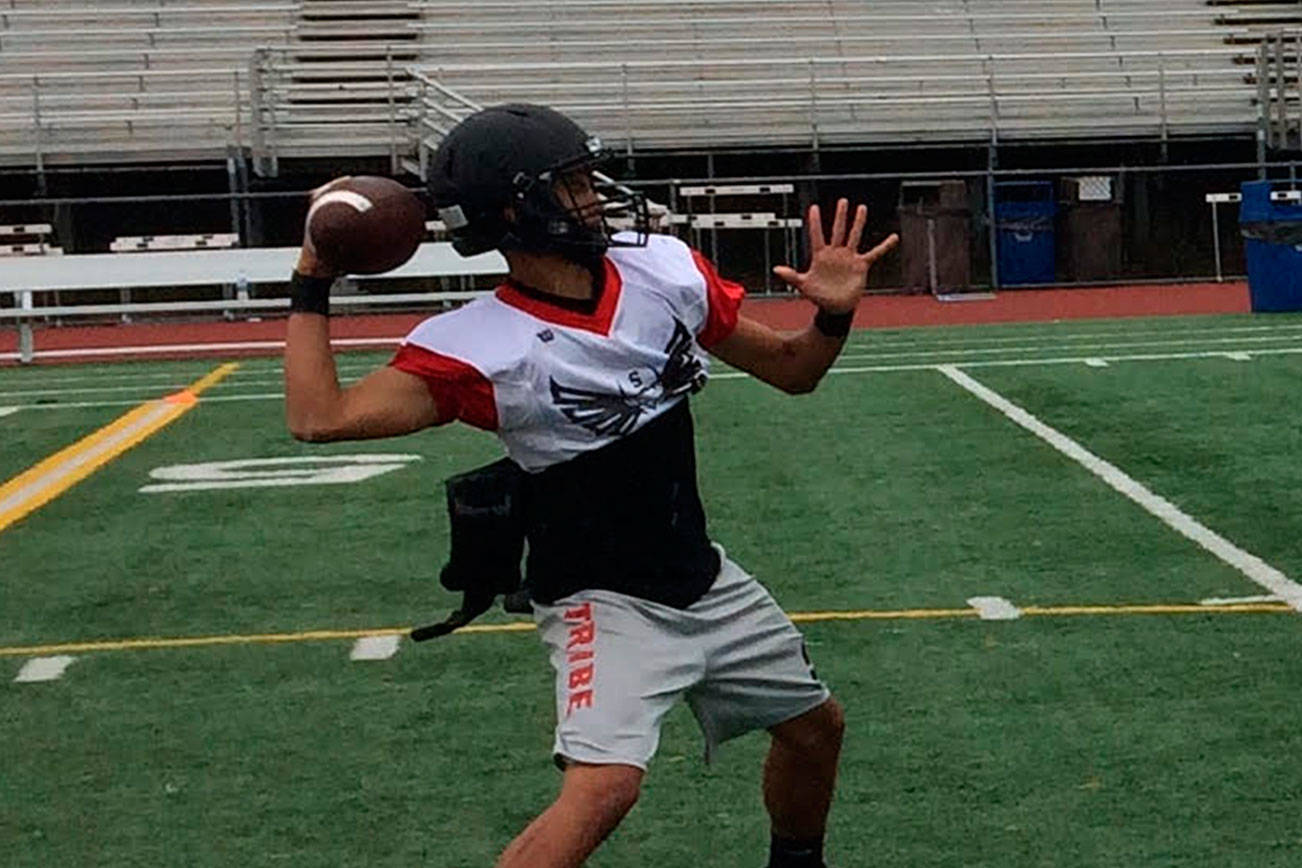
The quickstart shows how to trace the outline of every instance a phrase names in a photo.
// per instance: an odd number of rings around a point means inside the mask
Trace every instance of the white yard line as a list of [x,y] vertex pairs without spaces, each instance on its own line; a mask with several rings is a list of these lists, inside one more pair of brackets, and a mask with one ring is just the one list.
[[1021,617],[1022,611],[1005,598],[996,596],[980,596],[966,599],[967,604],[977,610],[982,620],[1015,620]]
[[86,466],[95,464],[122,450],[124,445],[145,431],[157,426],[162,420],[177,413],[177,405],[159,401],[143,410],[140,416],[124,427],[91,443],[88,448],[79,451],[46,470],[36,475],[24,484],[17,484],[8,494],[0,495],[0,517],[40,497],[50,490],[67,487],[69,479],[78,475]]
[[12,415],[23,409],[21,406],[7,406],[3,407],[0,407],[0,418]]
[[[26,398],[63,395],[137,392],[140,396],[136,403],[151,399],[161,389],[180,390],[186,385],[182,382],[169,385],[136,385],[128,386],[63,388],[4,392],[0,390],[0,399]],[[283,385],[283,376],[273,378],[229,380],[222,387],[227,388],[233,386],[260,386]],[[340,382],[344,386],[358,379],[341,375]]]
[[[51,375],[51,370],[0,369],[0,381],[8,380],[4,375],[11,371],[20,371],[22,375],[13,378],[6,384],[16,386],[35,384],[64,386],[82,384],[86,385],[115,384],[137,385],[146,384],[148,388],[159,388],[158,381],[186,382],[205,372],[210,364],[209,360],[201,363],[181,363],[187,367],[169,372],[122,374],[122,368],[131,366],[112,365],[101,369],[88,371],[76,376]],[[277,357],[249,358],[226,382],[236,382],[252,376],[281,375],[281,362]],[[339,359],[337,369],[340,373],[369,371],[376,367],[375,363],[365,364],[355,364]],[[147,363],[152,370],[169,363],[158,361]]]
[[[88,358],[130,355],[206,352],[225,352],[251,350],[278,350],[284,347],[283,340],[134,346],[103,348],[84,348],[38,351],[38,358]],[[878,359],[932,355],[960,356],[993,353],[1032,352],[1047,349],[1040,346],[1024,346],[983,348],[969,346],[956,349],[934,349],[896,352],[846,353],[841,358],[858,359]],[[1182,346],[1190,344],[1264,342],[1293,339],[1288,335],[1282,336],[1221,338],[1197,338],[1074,346],[1073,350],[1087,349],[1091,350],[1147,346]],[[331,340],[331,345],[340,348],[359,347],[393,347],[401,343],[401,337],[345,338]],[[871,345],[875,348],[892,349],[888,344]],[[16,358],[16,354],[0,354],[0,358]],[[846,348],[852,350],[865,348],[858,345],[852,345]]]
[[[45,403],[21,405],[19,409],[59,410],[64,409],[109,408],[139,405],[140,401],[124,400],[115,400],[111,401],[90,401],[59,403]],[[199,403],[253,400],[261,400],[284,399],[283,391],[273,393],[260,393],[240,395],[212,396],[205,395],[199,399]]]
[[[992,367],[1016,367],[1046,365],[1062,365],[1127,362],[1177,361],[1200,359],[1228,358],[1231,352],[1224,350],[1202,352],[1096,357],[1091,356],[1051,358],[994,360],[963,362],[963,368]],[[833,367],[828,374],[858,374],[889,373],[939,370],[946,365],[934,363],[919,364]],[[18,409],[50,410],[134,406],[138,401],[83,401],[62,403],[38,403],[19,405]],[[200,403],[283,399],[283,392],[205,395],[199,399]],[[1252,357],[1302,354],[1302,347],[1252,350]],[[753,379],[749,374],[732,370],[710,375],[711,380]],[[241,383],[237,382],[228,382],[222,387],[225,392]],[[244,381],[243,385],[258,385],[252,381]]]
[[[1233,351],[1224,350],[1194,352],[1106,356],[1080,356],[1045,358],[988,360],[955,362],[965,368],[998,367],[1019,367],[1043,365],[1067,365],[1096,363],[1178,361],[1198,359],[1229,358]],[[828,370],[829,374],[889,373],[938,370],[948,366],[942,363],[909,364],[866,366],[838,366]],[[1250,352],[1253,357],[1302,354],[1302,347],[1254,349]],[[736,379],[751,376],[740,372],[725,372],[711,375],[710,379]]]
[[[144,389],[155,389],[160,387],[137,385],[107,386],[92,386],[0,391],[0,400],[65,395],[128,392]],[[254,370],[247,373],[245,377],[228,379],[225,389],[235,386],[258,386],[279,385],[284,381],[280,376],[260,378],[253,376],[264,372]],[[922,353],[894,353],[859,355],[843,354],[838,361],[861,359],[883,359],[897,356],[940,355],[945,353],[938,351]],[[1247,350],[1207,351],[1213,355],[1220,355],[1238,361],[1250,361],[1249,351]],[[950,352],[949,356],[993,352],[1034,351],[1036,347],[1018,347],[1005,350],[967,350]],[[1094,355],[1078,359],[1084,364],[1094,367],[1106,367],[1108,363],[1103,356]],[[341,366],[337,369],[340,375],[372,370],[380,365],[373,364],[369,366]],[[1080,349],[1124,349],[1130,346],[1143,346],[1147,344],[1102,344]],[[997,361],[1032,364],[1040,360],[1019,360],[999,360]],[[963,361],[965,367],[981,364],[994,364],[994,361],[973,362]],[[1275,350],[1302,352],[1302,347],[1288,347]],[[1176,341],[1159,343],[1185,344],[1190,342]],[[1254,340],[1250,338],[1240,338],[1233,341]],[[1254,349],[1250,352],[1268,352]]]
[[382,635],[380,636],[365,636],[357,639],[350,653],[350,660],[357,661],[373,661],[386,660],[394,656],[399,648],[400,636],[396,635]]
[[0,399],[27,398],[51,395],[116,393],[125,392],[148,392],[141,400],[147,400],[157,394],[158,390],[178,390],[184,388],[185,383],[172,378],[162,384],[145,385],[141,384],[126,386],[94,386],[67,388],[35,389],[8,391],[0,391]]
[[[847,352],[896,349],[906,347],[976,349],[987,344],[1020,343],[1050,344],[1050,347],[1035,347],[1030,349],[1054,349],[1053,344],[1084,340],[1155,337],[1190,343],[1228,335],[1260,333],[1277,334],[1260,340],[1284,340],[1293,332],[1302,332],[1302,325],[1252,326],[1222,328],[1081,332],[1058,335],[1054,334],[918,339],[911,337],[901,340],[898,335],[883,335],[876,330],[855,331],[845,348]],[[116,371],[90,371],[74,376],[53,376],[43,373],[37,378],[41,384],[69,384],[107,382],[128,383],[147,381],[184,379],[191,374],[191,369],[172,373],[142,373],[129,375]],[[219,344],[168,345],[154,352],[171,351],[188,346],[198,349],[222,348],[276,348],[284,345],[277,341]],[[332,342],[338,346],[375,345],[382,349],[385,345],[399,343],[400,337],[386,338],[340,339]],[[250,375],[265,372],[257,370],[257,360],[250,360],[241,374]],[[369,370],[369,367],[340,363],[339,372]],[[76,349],[58,353],[100,354],[106,351],[98,349]],[[113,348],[112,353],[136,352],[137,348]],[[17,358],[15,353],[4,353],[0,358]],[[1078,349],[1060,345],[1059,349]]]
[[[875,337],[871,331],[855,332],[847,345],[846,350],[877,349],[892,349],[909,346],[942,348],[953,346],[974,349],[982,344],[1017,343],[1059,343],[1067,341],[1154,336],[1177,340],[1184,343],[1193,343],[1211,336],[1258,333],[1282,333],[1302,331],[1302,325],[1279,325],[1197,329],[1078,332],[1061,335],[1021,335],[924,339],[909,337],[903,340],[892,336]],[[182,344],[151,346],[100,348],[79,348],[38,352],[41,358],[68,358],[123,355],[145,355],[162,353],[283,348],[283,341],[246,341],[238,342]],[[396,345],[401,341],[401,336],[375,338],[335,339],[331,344],[341,347],[375,346],[380,347]],[[0,353],[1,360],[18,360],[17,352]],[[65,378],[63,382],[79,382],[81,378]],[[1267,337],[1260,340],[1284,339]],[[89,380],[96,375],[86,375]]]
[[[106,356],[130,356],[203,352],[224,352],[248,350],[284,349],[284,341],[270,341],[220,342],[92,348],[77,348],[54,350],[36,350],[37,359],[72,358],[92,358]],[[387,338],[355,338],[331,339],[331,346],[338,347],[395,346],[401,342],[401,337]],[[18,353],[0,353],[0,359],[18,360]]]
[[1273,594],[1271,595],[1257,595],[1227,598],[1206,598],[1198,601],[1200,606],[1220,606],[1259,603],[1282,602],[1281,598]]
[[1302,612],[1302,587],[1275,568],[1206,527],[1164,498],[1154,493],[1118,468],[1090,452],[1073,440],[955,367],[942,365],[938,370],[945,376],[1019,425],[1047,442],[1056,450],[1084,466],[1115,490],[1136,503],[1176,531],[1199,545],[1296,610]]
[[1245,344],[1255,342],[1297,341],[1300,336],[1293,335],[1286,336],[1211,338],[1083,344],[1069,347],[1049,347],[1023,346],[988,348],[939,349],[880,353],[843,353],[839,358],[865,360],[928,356],[947,356],[954,357],[1000,353],[1035,352],[1058,349],[1068,349],[1073,351],[1120,350],[1145,347],[1233,344]]
[[[123,374],[120,366],[88,371],[76,376],[52,376],[50,369],[0,369],[0,380],[6,372],[18,371],[29,376],[15,377],[12,385],[22,384],[22,381],[45,384],[110,383],[138,383],[147,382],[155,384],[160,380],[167,381],[186,381],[202,374],[211,363],[211,359],[203,362],[189,365],[188,370],[170,372]],[[148,363],[152,369],[167,363],[165,362]]]
[[62,676],[68,667],[75,660],[74,656],[59,656],[31,658],[23,666],[13,681],[17,683],[33,683],[57,680]]
[[[899,334],[883,334],[887,329],[866,329],[853,331],[846,345],[847,349],[885,348],[890,349],[909,346],[941,348],[949,346],[971,347],[1004,343],[1049,343],[1118,338],[1144,338],[1151,337],[1170,338],[1261,333],[1281,333],[1302,331],[1302,325],[1252,326],[1221,328],[1181,329],[1156,329],[1125,331],[1080,332],[1065,334],[1022,334],[998,336],[978,336],[922,338],[916,339],[912,334],[902,341]],[[908,332],[937,327],[932,326],[900,327]],[[1013,328],[1019,325],[1037,325],[1028,323],[1004,323],[992,325]]]

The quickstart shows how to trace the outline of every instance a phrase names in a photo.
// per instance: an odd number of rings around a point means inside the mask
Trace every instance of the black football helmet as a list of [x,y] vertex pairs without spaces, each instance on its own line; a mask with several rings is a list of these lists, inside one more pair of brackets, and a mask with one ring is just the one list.
[[[465,257],[496,249],[557,253],[582,262],[601,255],[608,247],[645,247],[650,223],[645,196],[593,173],[610,155],[598,138],[591,136],[563,114],[542,105],[508,104],[480,110],[458,123],[440,143],[430,168],[429,189],[440,219],[446,224],[455,250]],[[565,204],[556,192],[569,184],[571,202],[584,191],[579,188],[586,175],[600,203],[586,208]],[[616,238],[612,222],[624,231]],[[515,219],[508,219],[506,208],[510,207]]]

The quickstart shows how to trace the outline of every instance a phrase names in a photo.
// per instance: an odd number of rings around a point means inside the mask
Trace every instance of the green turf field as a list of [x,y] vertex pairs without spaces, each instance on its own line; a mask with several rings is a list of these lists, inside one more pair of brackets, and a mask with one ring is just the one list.
[[[1270,595],[1242,566],[1210,553],[936,369],[956,368],[1117,469],[1277,575],[1302,578],[1302,535],[1298,531],[1302,438],[1294,396],[1302,371],[1302,317],[1282,315],[1120,320],[857,332],[834,372],[812,396],[788,397],[722,368],[695,404],[702,487],[713,536],[793,613],[820,613],[802,624],[820,673],[847,706],[849,728],[828,853],[837,866],[1302,866],[1302,775],[1291,758],[1302,746],[1301,624],[1282,602],[1199,603]],[[247,359],[189,412],[0,534],[0,866],[484,866],[553,795],[551,671],[531,631],[480,631],[420,645],[404,641],[390,660],[350,661],[356,636],[439,618],[456,603],[435,581],[447,547],[441,480],[497,456],[496,440],[460,427],[389,441],[318,446],[295,443],[283,428],[278,362]],[[672,713],[640,805],[589,865],[758,868],[766,857],[767,827],[758,792],[763,735],[736,740],[707,768],[690,713]],[[0,370],[0,483],[148,401],[182,388],[219,365],[219,360]],[[141,492],[156,468],[205,462],[359,454],[408,456],[380,475],[347,484]],[[61,678],[36,684],[13,680],[31,658],[74,657]],[[1000,596],[1025,611],[1017,621],[982,621],[968,599]],[[345,379],[384,363],[385,355],[340,356]],[[496,611],[479,622],[492,627],[515,619]]]

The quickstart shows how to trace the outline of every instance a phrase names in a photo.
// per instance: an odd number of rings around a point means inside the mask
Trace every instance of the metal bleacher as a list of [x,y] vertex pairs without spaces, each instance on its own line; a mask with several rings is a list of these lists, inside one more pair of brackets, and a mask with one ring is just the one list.
[[1211,6],[1192,0],[945,0],[925,4],[887,0],[869,5],[846,2],[709,0],[663,5],[591,0],[528,4],[491,0],[469,5],[437,0],[424,0],[425,37],[443,43],[438,64],[425,64],[424,75],[470,101],[534,100],[553,103],[619,142],[635,148],[752,143],[776,144],[1034,137],[1246,132],[1256,123],[1255,93],[1248,67],[1262,33],[1289,21],[1302,24],[1302,10],[1296,3],[1254,4],[1249,8]]
[[573,115],[619,147],[640,148],[1033,137],[1248,133],[1259,120],[1253,62],[1264,34],[1302,25],[1299,3],[1184,0],[895,0],[690,0],[645,5],[621,0],[30,0],[0,0],[0,162],[10,165],[215,157],[234,147],[250,152],[258,172],[275,175],[280,157],[388,155],[395,169],[437,140],[438,130],[470,105],[520,99],[551,103]]
[[121,0],[99,3],[64,0],[10,0],[0,13],[0,159],[6,162],[113,161],[141,158],[205,156],[223,152],[245,125],[250,45],[287,42],[292,33],[296,3],[219,2],[200,0],[168,3]]

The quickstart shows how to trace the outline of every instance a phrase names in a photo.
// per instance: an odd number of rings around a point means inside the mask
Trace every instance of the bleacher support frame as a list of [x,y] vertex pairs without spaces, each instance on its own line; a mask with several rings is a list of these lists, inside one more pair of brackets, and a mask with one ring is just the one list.
[[1259,158],[1264,162],[1267,150],[1288,151],[1302,151],[1302,29],[1280,31],[1266,34],[1257,47],[1255,76],[1257,91]]

